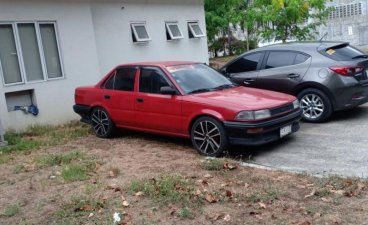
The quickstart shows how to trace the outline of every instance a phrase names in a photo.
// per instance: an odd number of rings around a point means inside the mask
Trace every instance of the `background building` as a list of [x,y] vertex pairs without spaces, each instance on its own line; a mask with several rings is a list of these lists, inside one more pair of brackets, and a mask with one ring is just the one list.
[[[32,124],[57,124],[79,118],[72,110],[74,102],[74,90],[77,86],[88,85],[93,85],[115,65],[138,61],[177,60],[190,60],[208,63],[208,53],[203,0],[127,0],[123,1],[115,0],[0,0],[0,118],[5,128],[22,129]],[[33,104],[40,110],[37,116],[14,110],[16,106],[29,106]]]
[[330,13],[326,22],[326,26],[321,26],[319,29],[319,34],[321,38],[327,31],[327,36],[324,40],[328,40],[349,42],[354,45],[358,46],[367,47],[368,45],[368,0],[333,0],[332,2],[328,2],[328,6],[332,6],[335,10]]

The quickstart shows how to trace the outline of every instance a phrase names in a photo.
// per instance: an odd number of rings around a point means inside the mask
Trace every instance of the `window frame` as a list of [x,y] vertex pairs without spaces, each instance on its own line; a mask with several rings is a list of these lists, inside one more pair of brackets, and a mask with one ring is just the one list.
[[[0,61],[0,74],[2,78],[3,86],[8,87],[6,86],[11,86],[29,84],[37,83],[55,80],[63,79],[65,78],[65,74],[63,61],[61,51],[58,31],[57,22],[55,21],[20,21],[4,22],[0,21],[0,25],[11,25],[13,32],[13,36],[16,49],[17,58],[18,60],[18,64],[21,76],[21,82],[11,83],[6,83],[1,60]],[[37,41],[42,71],[42,75],[43,79],[31,81],[29,81],[26,73],[24,60],[20,38],[18,27],[19,24],[32,24],[34,25]],[[51,24],[54,26],[54,30],[56,39],[56,44],[58,51],[59,60],[61,71],[61,77],[49,78],[47,70],[46,62],[42,40],[40,29],[41,24]]]
[[[131,22],[130,24],[133,37],[134,35],[133,42],[134,43],[146,43],[152,40],[150,35],[148,31],[146,22]],[[148,38],[139,38],[139,36],[136,29],[136,26],[144,26],[145,30],[147,34]],[[137,41],[134,41],[134,37],[135,39]]]
[[[190,34],[189,37],[191,39],[195,39],[205,37],[206,35],[201,27],[199,23],[199,21],[188,21],[187,23],[188,29],[190,33],[193,37],[190,37]],[[193,25],[198,25],[198,26],[202,32],[202,35],[198,35],[194,30],[192,26]]]
[[[177,40],[184,39],[184,36],[181,30],[178,22],[168,21],[166,22],[165,23],[166,31],[169,35],[170,39],[166,39],[169,41],[173,40]],[[179,30],[180,36],[174,36],[170,27],[171,26],[173,25],[177,26],[178,30]]]
[[142,94],[154,95],[158,95],[162,96],[164,94],[159,93],[143,92],[140,91],[141,77],[143,68],[144,69],[157,69],[162,72],[163,77],[171,88],[175,89],[177,93],[175,94],[179,95],[180,94],[181,96],[181,93],[168,76],[166,72],[161,68],[157,66],[140,66],[139,69],[138,81],[137,86],[137,93]]

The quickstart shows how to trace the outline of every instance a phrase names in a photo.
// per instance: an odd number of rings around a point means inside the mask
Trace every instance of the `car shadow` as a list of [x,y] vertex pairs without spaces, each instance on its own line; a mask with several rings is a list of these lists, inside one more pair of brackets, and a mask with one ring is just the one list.
[[327,122],[340,122],[351,120],[358,120],[368,115],[368,109],[367,104],[364,108],[364,106],[357,107],[350,109],[339,111],[334,112],[331,117]]
[[119,129],[114,138],[118,139],[127,137],[132,138],[141,139],[154,142],[167,143],[169,143],[182,146],[183,147],[192,147],[191,142],[189,139],[184,138],[167,136],[142,132],[130,130]]
[[235,160],[244,161],[252,161],[253,158],[267,153],[269,152],[276,151],[279,147],[284,145],[293,140],[294,139],[293,135],[286,137],[277,141],[258,146],[231,146],[228,152],[227,151],[226,157],[228,157]]

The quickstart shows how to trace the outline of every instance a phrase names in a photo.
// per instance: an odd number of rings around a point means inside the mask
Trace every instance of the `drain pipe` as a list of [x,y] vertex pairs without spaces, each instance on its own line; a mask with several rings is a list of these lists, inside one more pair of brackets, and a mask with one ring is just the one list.
[[7,145],[8,144],[6,140],[5,142],[4,134],[5,136],[5,131],[2,125],[1,118],[0,120],[0,147],[3,147]]

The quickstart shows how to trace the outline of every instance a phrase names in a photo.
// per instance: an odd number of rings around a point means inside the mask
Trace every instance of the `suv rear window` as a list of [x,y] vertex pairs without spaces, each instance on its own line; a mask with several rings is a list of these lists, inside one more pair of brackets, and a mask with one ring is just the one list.
[[327,57],[336,61],[349,61],[353,59],[353,58],[364,54],[363,52],[353,47],[348,44],[342,44],[336,46],[330,47],[322,51],[321,53]]

